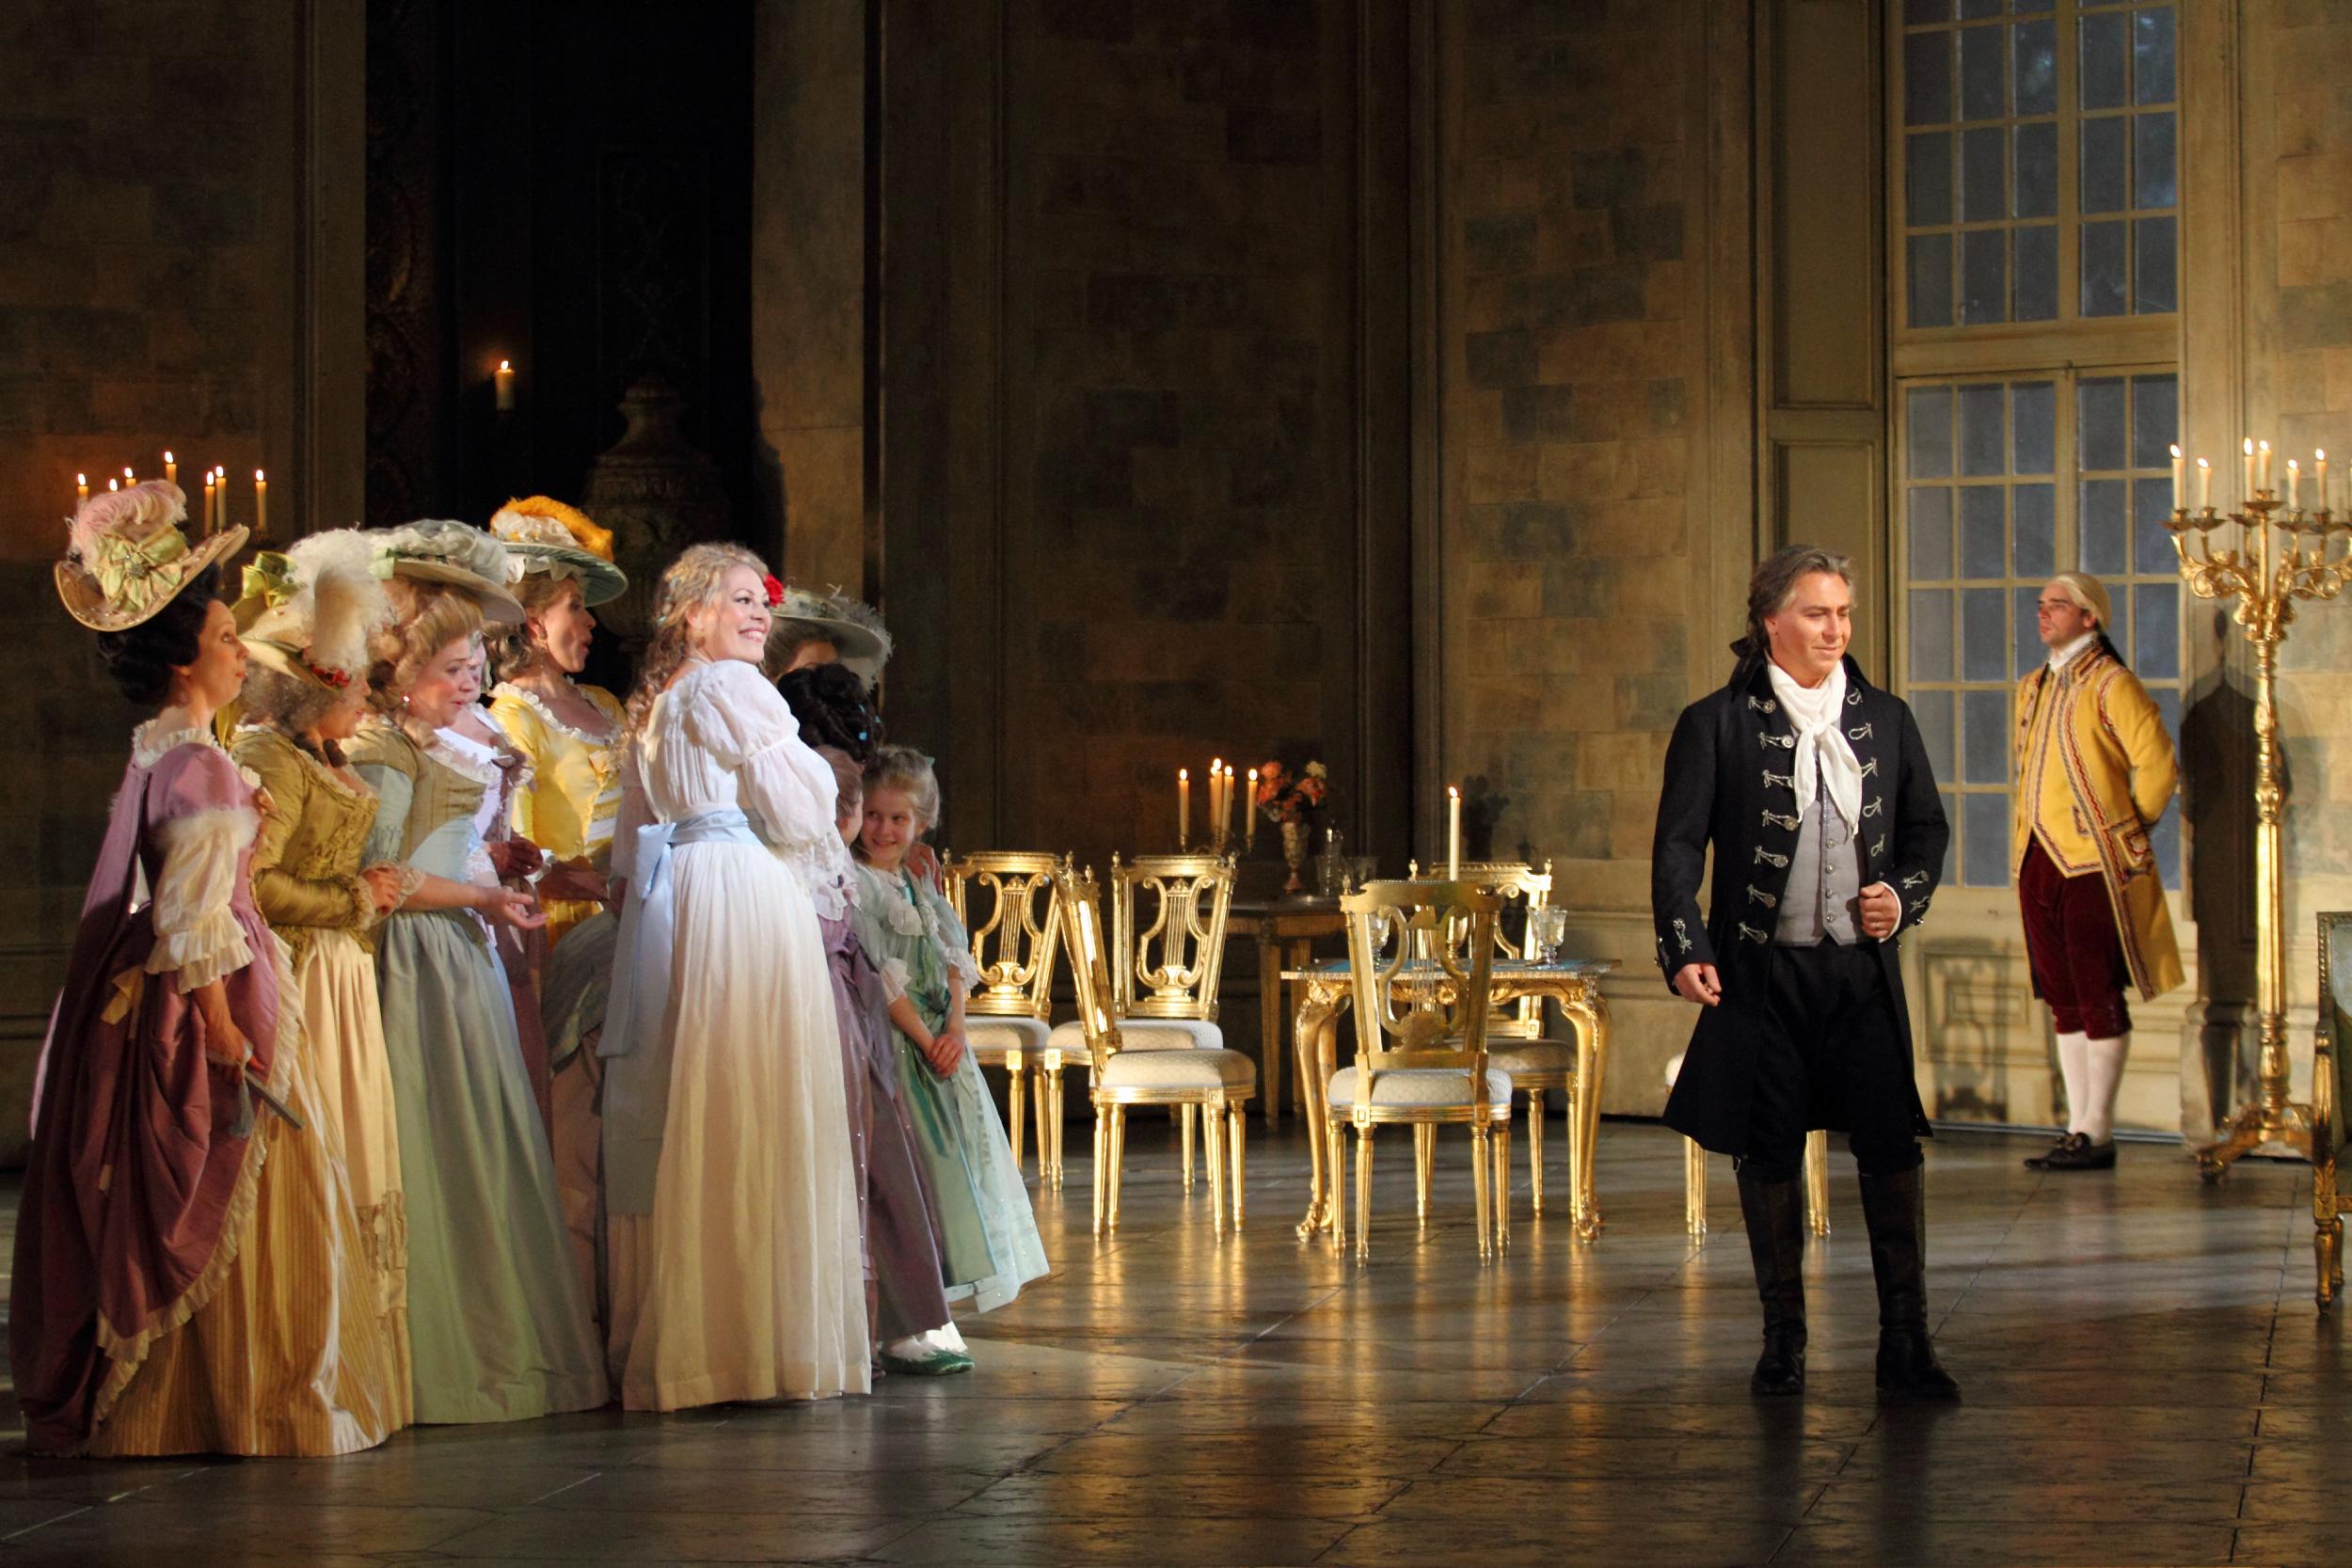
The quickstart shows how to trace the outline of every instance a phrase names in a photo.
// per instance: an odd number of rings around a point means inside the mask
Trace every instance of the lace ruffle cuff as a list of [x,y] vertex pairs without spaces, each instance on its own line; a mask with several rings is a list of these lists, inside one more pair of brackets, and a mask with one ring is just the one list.
[[160,932],[144,967],[150,974],[172,974],[175,990],[183,995],[236,973],[254,961],[244,929],[231,910],[225,905],[181,932]]

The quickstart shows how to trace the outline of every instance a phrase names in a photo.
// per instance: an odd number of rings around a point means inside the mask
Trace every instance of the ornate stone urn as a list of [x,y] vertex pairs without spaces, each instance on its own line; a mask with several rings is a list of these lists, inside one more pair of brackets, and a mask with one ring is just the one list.
[[596,612],[633,660],[651,633],[656,588],[662,570],[686,546],[724,535],[729,508],[713,459],[686,440],[680,428],[685,404],[668,379],[654,372],[631,384],[619,405],[627,426],[619,440],[593,462],[582,487],[580,507],[615,536],[615,562],[629,578],[628,592]]

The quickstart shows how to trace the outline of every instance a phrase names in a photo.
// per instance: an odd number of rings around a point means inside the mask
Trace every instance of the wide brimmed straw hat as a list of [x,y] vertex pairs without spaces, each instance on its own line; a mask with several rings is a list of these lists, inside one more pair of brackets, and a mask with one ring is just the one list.
[[821,593],[796,587],[787,589],[779,605],[773,610],[772,639],[779,641],[796,637],[802,641],[812,641],[811,633],[833,643],[843,662],[870,666],[869,680],[890,657],[893,641],[878,614],[870,608],[835,589]]
[[373,570],[378,578],[402,577],[462,587],[478,600],[486,622],[501,626],[520,626],[526,613],[506,586],[509,569],[506,547],[485,531],[453,519],[425,519],[376,532]]
[[186,515],[184,492],[168,481],[146,481],[85,500],[69,522],[69,551],[53,570],[57,593],[68,612],[84,626],[102,632],[129,630],[153,617],[207,568],[243,548],[248,534],[244,527],[232,527],[191,545],[180,528]]
[[512,500],[490,518],[490,531],[508,549],[510,583],[534,572],[580,581],[583,604],[593,607],[619,597],[628,588],[626,575],[613,563],[612,534],[575,507],[543,495]]

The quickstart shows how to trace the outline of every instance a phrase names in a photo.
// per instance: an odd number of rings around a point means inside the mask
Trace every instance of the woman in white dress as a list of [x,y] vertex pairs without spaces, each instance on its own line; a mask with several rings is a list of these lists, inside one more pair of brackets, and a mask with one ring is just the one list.
[[851,867],[834,827],[835,783],[759,668],[780,585],[740,546],[693,546],[663,575],[657,600],[657,623],[628,712],[632,744],[612,875],[627,886],[611,1004],[597,1050],[606,1066],[603,1121],[612,1366],[626,1407],[668,1410],[716,1402],[866,1392],[870,1379],[860,1235],[836,1021],[818,911],[839,914]]

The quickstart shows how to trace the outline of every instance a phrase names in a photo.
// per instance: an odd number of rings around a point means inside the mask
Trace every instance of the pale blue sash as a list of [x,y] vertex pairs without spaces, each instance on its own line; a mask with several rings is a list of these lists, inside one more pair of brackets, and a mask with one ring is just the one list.
[[733,806],[713,808],[672,823],[656,823],[636,830],[634,869],[621,919],[609,1005],[596,1053],[608,1061],[603,1087],[602,1123],[606,1207],[610,1213],[650,1215],[666,1117],[672,1061],[671,1030],[676,918],[673,851],[693,845],[727,842],[765,847],[743,811]]

